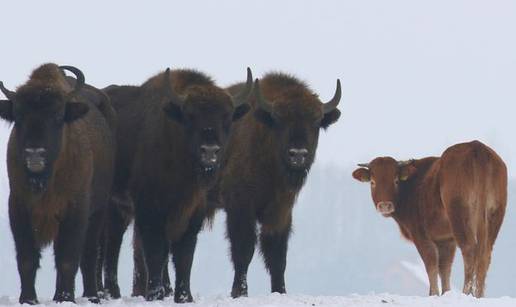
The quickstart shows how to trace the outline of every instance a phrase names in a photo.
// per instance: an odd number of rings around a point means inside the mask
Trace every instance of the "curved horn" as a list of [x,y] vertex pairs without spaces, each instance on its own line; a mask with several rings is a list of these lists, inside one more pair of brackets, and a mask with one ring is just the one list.
[[246,103],[253,88],[253,78],[252,73],[250,68],[248,66],[247,71],[247,76],[246,85],[244,89],[233,97],[234,105],[235,108],[241,105]]
[[76,79],[76,83],[74,89],[69,93],[69,97],[72,97],[78,94],[84,85],[85,83],[85,79],[84,75],[81,70],[75,67],[71,66],[59,66],[60,69],[65,70],[72,72],[75,75]]
[[3,82],[0,81],[0,89],[5,96],[10,100],[14,100],[16,93],[5,88]]
[[359,163],[358,166],[360,167],[369,168],[370,164],[368,163]]
[[337,79],[337,83],[336,90],[334,96],[331,100],[326,103],[323,104],[323,113],[325,114],[330,112],[334,110],[338,105],[341,98],[341,88],[340,79]]
[[415,160],[414,159],[410,159],[410,160],[401,161],[397,161],[399,167],[400,167],[412,164]]
[[265,99],[262,94],[261,91],[259,83],[259,79],[256,79],[254,85],[254,91],[255,97],[257,101],[259,107],[263,110],[269,113],[272,113],[272,105],[266,100]]
[[178,106],[182,107],[184,103],[184,100],[179,97],[175,92],[171,81],[171,75],[170,68],[167,68],[164,74],[165,74],[164,78],[165,86],[167,90],[168,97],[172,103]]

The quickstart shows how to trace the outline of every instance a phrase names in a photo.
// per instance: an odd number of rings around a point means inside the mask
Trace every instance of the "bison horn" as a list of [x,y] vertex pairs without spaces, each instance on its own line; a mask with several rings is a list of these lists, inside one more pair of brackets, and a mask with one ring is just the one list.
[[257,101],[259,107],[263,110],[269,113],[272,113],[272,105],[266,100],[265,99],[262,94],[261,91],[258,78],[257,80],[256,78],[254,86],[254,91],[255,97]]
[[368,163],[359,163],[358,166],[360,167],[369,168],[370,164]]
[[67,70],[71,72],[75,75],[76,79],[76,83],[74,89],[69,93],[69,97],[72,97],[78,94],[84,85],[85,83],[85,79],[84,75],[81,70],[75,67],[71,66],[59,66],[59,68],[63,70]]
[[246,85],[244,89],[233,97],[234,105],[235,108],[241,105],[246,103],[253,88],[253,78],[252,73],[250,68],[248,66],[247,71],[247,76]]
[[14,100],[16,93],[5,88],[3,82],[0,81],[0,89],[5,96],[10,100]]
[[170,68],[167,68],[165,72],[165,78],[164,78],[168,96],[169,96],[170,102],[178,106],[182,107],[184,103],[184,100],[179,97],[174,90],[171,80],[171,75]]
[[338,105],[341,98],[341,86],[340,81],[341,80],[337,79],[337,83],[336,90],[334,96],[331,100],[326,103],[323,104],[323,113],[326,114],[334,110]]

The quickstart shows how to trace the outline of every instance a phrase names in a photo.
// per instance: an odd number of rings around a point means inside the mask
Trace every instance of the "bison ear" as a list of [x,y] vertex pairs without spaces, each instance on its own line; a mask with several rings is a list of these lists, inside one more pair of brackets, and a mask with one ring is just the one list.
[[13,105],[12,101],[8,100],[0,100],[0,117],[5,120],[9,122],[13,122],[14,120],[13,109]]
[[417,172],[417,168],[411,164],[409,164],[401,167],[400,172],[399,178],[401,181],[405,181],[409,179],[411,177]]
[[352,174],[353,178],[361,182],[369,182],[370,180],[370,172],[368,169],[364,168],[357,168]]
[[332,111],[325,114],[324,115],[320,125],[323,129],[327,129],[327,128],[338,120],[341,114],[341,112],[337,109],[332,110]]
[[65,108],[64,121],[68,123],[70,123],[78,119],[79,119],[88,113],[90,107],[86,104],[81,102],[67,102]]
[[182,123],[183,121],[183,113],[180,106],[177,105],[171,102],[169,102],[169,103],[165,105],[163,109],[166,114],[172,119],[178,122]]
[[255,118],[259,121],[270,127],[273,127],[275,124],[275,120],[269,112],[265,111],[260,108],[258,108],[254,113]]
[[243,117],[246,113],[247,114],[250,109],[250,108],[249,104],[241,104],[234,110],[233,117],[232,121],[236,121]]

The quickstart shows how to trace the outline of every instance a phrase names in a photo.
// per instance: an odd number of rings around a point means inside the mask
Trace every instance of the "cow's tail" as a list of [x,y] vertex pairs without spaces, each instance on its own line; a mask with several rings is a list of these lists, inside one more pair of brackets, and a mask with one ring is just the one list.
[[474,288],[474,292],[473,294],[477,297],[484,297],[484,289],[486,276],[487,272],[490,262],[490,251],[488,239],[488,210],[486,205],[483,205],[479,211],[478,216],[478,220],[476,232],[477,242],[475,256],[475,262]]

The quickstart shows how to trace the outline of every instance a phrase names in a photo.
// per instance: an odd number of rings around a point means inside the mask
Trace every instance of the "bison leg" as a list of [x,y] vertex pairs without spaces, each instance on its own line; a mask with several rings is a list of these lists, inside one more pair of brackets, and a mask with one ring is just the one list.
[[119,256],[124,234],[131,220],[130,218],[125,215],[116,203],[110,202],[109,213],[106,228],[106,239],[107,241],[106,246],[104,267],[105,273],[104,284],[105,286],[104,291],[107,297],[117,299],[121,297],[120,290],[117,277],[118,277],[118,270]]
[[438,250],[439,264],[439,274],[441,279],[442,293],[443,294],[451,290],[450,280],[451,270],[455,254],[456,248],[456,242],[453,239],[449,240],[436,242]]
[[248,295],[247,276],[248,268],[254,254],[256,239],[256,219],[244,210],[233,210],[227,209],[227,231],[231,245],[231,253],[234,270],[234,278],[231,295],[234,298]]
[[288,229],[280,233],[269,234],[262,232],[260,235],[260,240],[261,250],[264,257],[265,265],[271,276],[271,292],[275,292],[283,294],[286,293],[284,275],[286,264],[286,260],[290,230],[290,224]]
[[164,267],[167,263],[169,251],[168,242],[165,231],[165,217],[162,215],[151,215],[143,213],[146,215],[136,215],[136,224],[137,230],[141,235],[143,253],[148,274],[145,299],[149,301],[158,300],[163,300],[164,296],[163,279],[162,281]]
[[141,236],[137,230],[136,225],[133,229],[133,259],[134,263],[133,274],[133,285],[132,296],[136,297],[141,296],[145,297],[146,293],[147,275],[144,256],[143,251]]
[[165,297],[170,297],[172,294],[173,296],[174,291],[171,284],[170,276],[168,266],[168,260],[167,258],[167,263],[164,268],[163,271],[163,285],[165,293]]
[[105,221],[105,210],[101,210],[93,214],[89,219],[88,228],[83,252],[81,260],[81,271],[83,278],[83,284],[84,288],[83,297],[87,298],[94,303],[99,303],[99,293],[100,289],[97,288],[97,275],[96,277],[99,257],[99,245],[101,236]]
[[190,287],[190,278],[193,259],[197,241],[197,236],[201,229],[204,218],[201,214],[197,213],[191,218],[189,226],[185,233],[179,241],[172,244],[171,247],[176,274],[174,300],[177,303],[193,302]]
[[68,214],[68,215],[60,224],[57,238],[54,244],[54,251],[57,274],[56,283],[56,291],[53,300],[57,302],[66,302],[64,301],[74,302],[75,294],[75,277],[77,273],[85,239],[88,217],[86,210],[79,210],[88,208],[86,204],[75,204]]
[[425,239],[418,239],[414,241],[414,242],[419,253],[425,265],[430,285],[429,294],[431,296],[435,295],[439,295],[438,280],[438,273],[439,269],[438,264],[438,253],[436,245],[432,241]]
[[33,305],[39,303],[36,295],[35,284],[36,273],[40,262],[40,249],[36,247],[29,215],[25,212],[22,213],[16,208],[11,195],[9,202],[10,207],[9,211],[11,231],[12,231],[15,243],[18,270],[21,282],[21,293],[19,299],[20,305],[25,303]]

